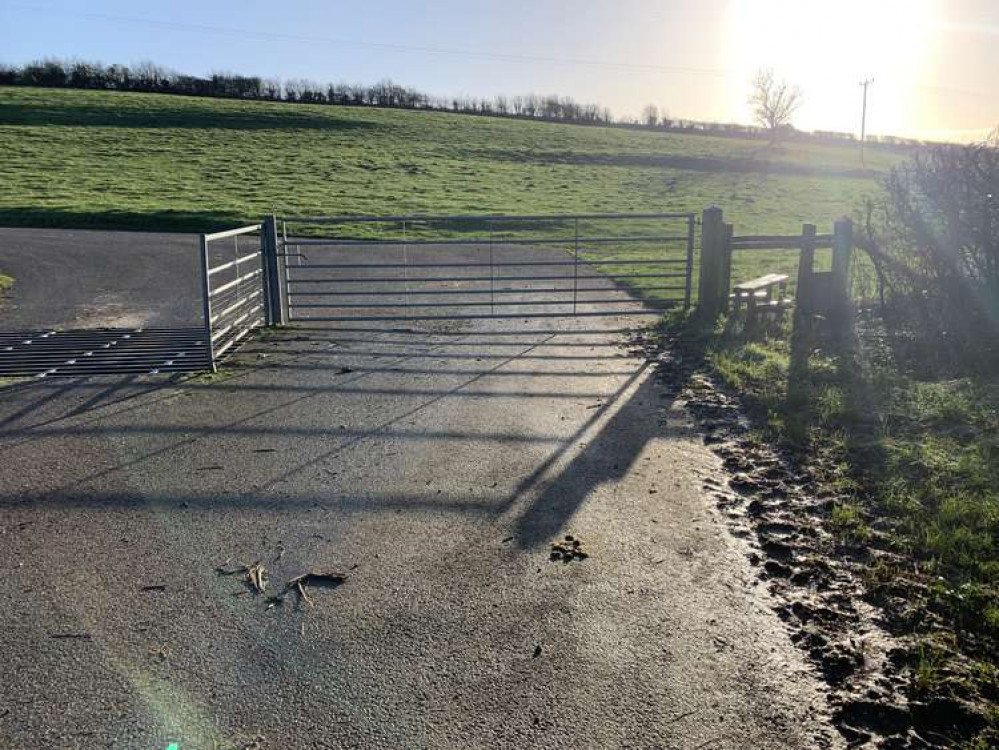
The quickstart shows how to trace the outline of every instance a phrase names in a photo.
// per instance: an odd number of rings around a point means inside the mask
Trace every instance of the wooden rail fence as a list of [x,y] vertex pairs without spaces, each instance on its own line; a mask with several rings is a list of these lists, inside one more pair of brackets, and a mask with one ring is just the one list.
[[[800,252],[795,295],[795,316],[821,313],[833,316],[843,315],[848,308],[850,259],[853,247],[853,225],[851,219],[843,218],[835,222],[833,234],[818,234],[814,224],[803,224],[801,235],[734,235],[732,224],[725,222],[722,209],[713,206],[704,210],[702,216],[702,245],[698,291],[699,297],[698,310],[704,315],[715,316],[727,309],[732,281],[731,274],[733,253],[766,250],[796,250]],[[816,249],[832,249],[831,271],[821,272],[814,270]]]

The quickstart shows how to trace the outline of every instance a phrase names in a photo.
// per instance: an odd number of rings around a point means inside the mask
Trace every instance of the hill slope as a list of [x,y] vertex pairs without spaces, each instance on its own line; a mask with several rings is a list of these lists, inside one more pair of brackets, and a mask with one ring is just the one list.
[[438,113],[206,99],[127,93],[0,87],[0,224],[202,231],[260,217],[268,212],[297,214],[630,211],[698,211],[710,203],[721,205],[740,231],[794,231],[803,220],[824,223],[851,209],[895,156],[878,152],[869,157],[870,172],[861,170],[855,148],[795,144],[774,149],[758,141],[568,125]]

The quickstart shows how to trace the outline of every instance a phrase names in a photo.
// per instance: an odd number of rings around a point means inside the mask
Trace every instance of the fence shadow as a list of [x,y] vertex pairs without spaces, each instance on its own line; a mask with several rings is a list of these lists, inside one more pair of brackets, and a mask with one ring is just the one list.
[[518,151],[494,149],[468,151],[476,158],[487,158],[491,161],[548,165],[554,164],[599,167],[636,167],[679,170],[712,173],[725,173],[765,174],[857,179],[875,177],[877,172],[866,169],[850,169],[775,161],[767,158],[721,158],[672,154],[638,153],[585,153],[570,151]]
[[[299,370],[282,370],[268,363],[216,384],[187,378],[151,384],[143,379],[40,381],[18,388],[27,402],[2,418],[0,461],[11,461],[8,451],[24,447],[40,451],[48,439],[86,451],[88,440],[133,441],[144,448],[114,466],[82,474],[44,492],[0,493],[0,507],[54,506],[100,508],[157,506],[167,512],[174,508],[262,508],[285,513],[305,512],[320,507],[352,514],[412,510],[480,514],[495,519],[514,511],[515,538],[525,551],[546,543],[569,523],[597,487],[623,479],[651,439],[685,436],[683,429],[660,423],[657,410],[671,404],[646,363],[632,357],[630,370],[603,373],[616,380],[614,390],[590,386],[544,389],[537,394],[517,386],[517,378],[532,379],[537,370],[503,373],[497,369],[520,359],[516,352],[504,361],[488,360],[447,388],[442,383],[414,384],[404,377],[397,388],[369,380],[376,372],[353,371],[345,380],[324,385],[297,383]],[[511,490],[442,497],[412,486],[331,487],[329,492],[316,493],[294,487],[318,463],[333,459],[373,438],[401,445],[436,444],[435,450],[451,454],[469,441],[507,447],[542,446],[539,459]],[[152,463],[205,437],[268,437],[278,440],[333,441],[331,449],[290,462],[276,461],[266,477],[244,491],[224,483],[213,493],[210,480],[204,492],[157,490],[154,481],[144,493],[116,492],[117,478],[151,471]],[[571,433],[515,430],[487,423],[439,427],[433,423],[412,427],[413,417],[441,402],[451,398],[502,399],[514,409],[532,410],[540,399],[579,404],[586,399],[601,399]],[[282,414],[309,414],[311,398],[341,394],[357,397],[401,396],[406,398],[383,420],[336,431],[325,425],[286,423]],[[197,424],[186,418],[162,419],[170,401],[186,393],[209,398],[247,398],[264,390],[273,395],[285,379],[293,386],[279,406],[264,405],[225,425]],[[48,407],[69,393],[76,393],[65,408],[42,420],[28,418],[35,407]],[[497,391],[469,389],[474,383],[497,374],[505,375]],[[568,361],[569,370],[550,374],[583,376],[585,363]],[[456,376],[455,372],[413,369],[421,382],[426,374]],[[281,381],[254,382],[267,369]],[[111,406],[116,421],[105,420],[101,408]],[[485,345],[489,333],[471,334]],[[96,483],[109,484],[108,490],[90,490]],[[535,356],[526,344],[520,356]],[[423,347],[425,336],[421,334],[413,343]],[[335,374],[337,363],[321,366]],[[294,332],[289,332],[289,344],[294,348]],[[237,459],[259,463],[253,456]],[[537,344],[549,340],[535,335]]]

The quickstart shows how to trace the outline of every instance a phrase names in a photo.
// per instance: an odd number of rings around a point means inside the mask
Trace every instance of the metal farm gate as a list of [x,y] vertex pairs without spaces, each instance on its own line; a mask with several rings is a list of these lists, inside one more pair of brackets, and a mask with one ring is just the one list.
[[267,218],[263,223],[200,236],[202,325],[180,328],[0,331],[0,376],[75,377],[110,374],[159,374],[214,370],[220,358],[232,352],[256,327],[289,322],[489,319],[642,314],[691,303],[696,215],[683,213],[504,216],[366,216]]
[[274,322],[331,321],[440,320],[495,318],[523,318],[638,314],[691,303],[696,215],[680,213],[505,216],[357,216],[268,218],[264,224],[264,253],[268,256],[270,308],[277,312]]

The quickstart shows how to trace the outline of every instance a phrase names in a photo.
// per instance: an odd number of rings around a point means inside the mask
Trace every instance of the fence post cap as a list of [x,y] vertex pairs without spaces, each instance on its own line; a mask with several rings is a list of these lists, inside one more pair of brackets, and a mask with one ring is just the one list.
[[702,223],[712,224],[717,223],[719,224],[723,222],[723,212],[721,208],[717,206],[711,205],[704,209],[702,213]]

